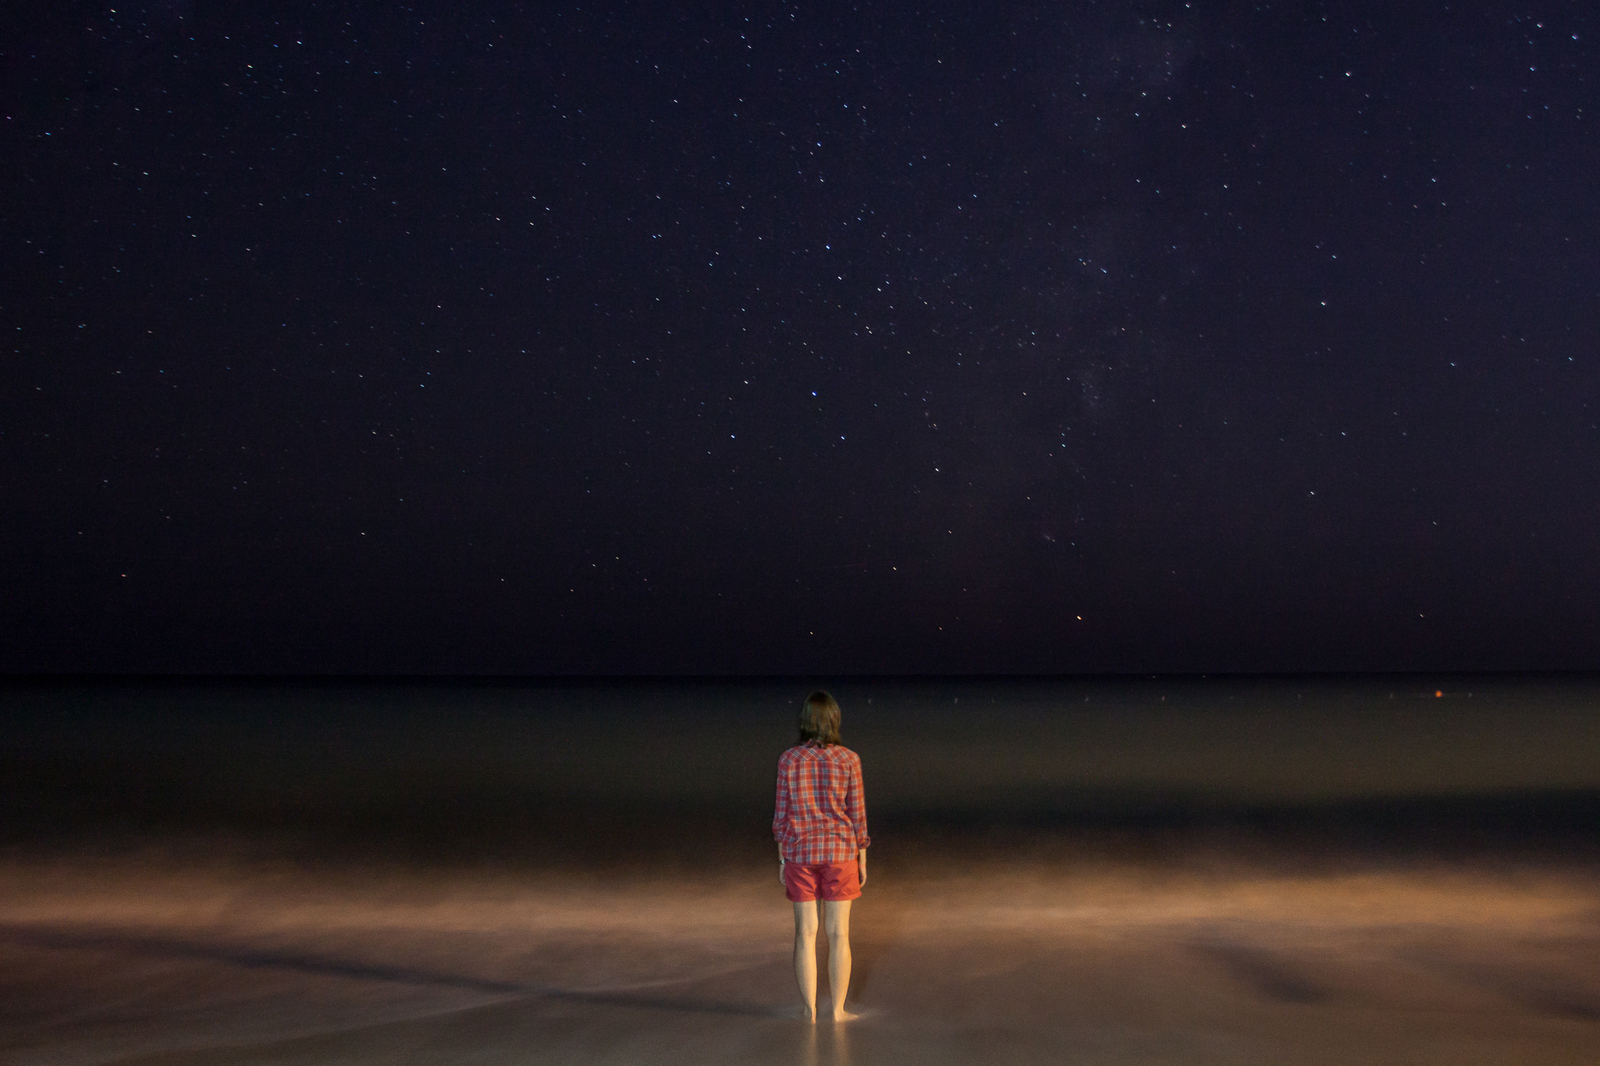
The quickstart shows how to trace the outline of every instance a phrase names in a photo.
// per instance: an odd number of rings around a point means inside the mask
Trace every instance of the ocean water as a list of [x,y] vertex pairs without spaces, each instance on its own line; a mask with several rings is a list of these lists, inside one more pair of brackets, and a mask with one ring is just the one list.
[[781,898],[770,825],[774,765],[813,680],[566,682],[12,682],[0,694],[0,1062],[312,1062],[1595,1062],[1600,1044],[1600,678],[1585,677],[1384,677],[1259,679],[837,680],[846,743],[862,754],[874,841],[867,890],[854,909],[853,1024],[809,1027],[791,1017],[790,906]]

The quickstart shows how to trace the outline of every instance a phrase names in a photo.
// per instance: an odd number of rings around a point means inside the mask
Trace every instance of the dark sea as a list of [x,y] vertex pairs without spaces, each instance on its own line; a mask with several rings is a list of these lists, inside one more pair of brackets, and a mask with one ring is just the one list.
[[844,707],[844,742],[862,756],[873,842],[867,888],[853,909],[852,1023],[811,1027],[792,1017],[791,926],[770,831],[775,765],[815,679],[582,681],[11,680],[0,689],[0,1057],[5,1063],[568,1062],[1595,1063],[1600,1044],[1600,676],[1351,678],[847,679],[823,683]]

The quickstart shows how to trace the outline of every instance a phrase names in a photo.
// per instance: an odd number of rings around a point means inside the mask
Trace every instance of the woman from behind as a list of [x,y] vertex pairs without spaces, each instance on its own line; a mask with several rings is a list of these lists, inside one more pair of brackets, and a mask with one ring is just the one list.
[[849,926],[851,901],[859,897],[867,878],[866,851],[869,844],[859,756],[840,743],[841,712],[838,703],[827,692],[815,691],[803,703],[799,720],[799,743],[779,756],[773,832],[780,851],[780,879],[793,906],[795,921],[794,966],[806,1019],[815,1023],[817,974],[816,943],[819,903],[829,946],[828,970],[833,1019],[838,1023],[857,1017],[844,1009],[851,969]]

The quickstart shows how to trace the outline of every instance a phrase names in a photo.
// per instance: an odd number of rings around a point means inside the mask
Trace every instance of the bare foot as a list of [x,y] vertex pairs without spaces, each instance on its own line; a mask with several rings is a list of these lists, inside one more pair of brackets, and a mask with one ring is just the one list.
[[833,1017],[833,1022],[845,1022],[855,1020],[859,1018],[859,1014],[843,1010],[835,1010]]

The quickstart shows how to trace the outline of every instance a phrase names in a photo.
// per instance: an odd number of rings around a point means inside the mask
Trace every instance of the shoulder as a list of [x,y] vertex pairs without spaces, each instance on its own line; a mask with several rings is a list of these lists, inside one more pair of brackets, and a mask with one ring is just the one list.
[[806,750],[805,745],[798,745],[785,750],[779,757],[779,765],[785,765],[793,762],[802,757]]
[[861,761],[859,755],[852,750],[841,745],[836,744],[829,747],[831,757],[846,764],[859,767]]

